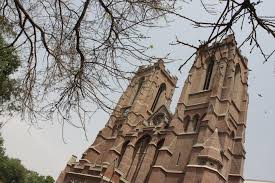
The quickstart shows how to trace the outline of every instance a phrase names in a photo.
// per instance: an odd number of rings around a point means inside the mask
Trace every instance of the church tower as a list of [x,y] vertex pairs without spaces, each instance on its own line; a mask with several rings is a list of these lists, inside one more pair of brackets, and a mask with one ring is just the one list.
[[166,71],[162,60],[151,66],[139,68],[126,90],[119,100],[114,111],[106,125],[98,134],[95,141],[83,154],[78,162],[74,156],[68,163],[65,169],[60,175],[57,182],[62,183],[84,182],[89,183],[109,182],[118,183],[243,183],[243,168],[245,156],[244,143],[248,102],[247,85],[248,72],[247,59],[243,57],[238,49],[233,34],[219,43],[199,48],[194,62],[190,70],[177,105],[175,114],[170,113],[169,108],[177,79]]

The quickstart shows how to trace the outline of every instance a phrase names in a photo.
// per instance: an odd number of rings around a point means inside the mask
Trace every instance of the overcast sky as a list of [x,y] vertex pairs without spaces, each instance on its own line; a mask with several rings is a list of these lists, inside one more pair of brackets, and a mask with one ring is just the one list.
[[[18,117],[11,121],[2,129],[2,133],[5,139],[5,145],[7,153],[9,156],[21,159],[24,165],[30,169],[35,170],[44,175],[49,174],[56,178],[72,154],[80,156],[85,149],[92,143],[99,130],[103,128],[109,116],[103,112],[99,112],[89,121],[88,128],[88,140],[86,140],[82,131],[68,126],[65,127],[65,136],[66,143],[62,142],[61,129],[57,122],[50,123],[40,122],[41,129],[30,128],[23,122],[21,122]],[[274,100],[275,86],[275,60],[274,56],[268,63],[262,64],[263,59],[258,52],[250,54],[248,48],[242,47],[242,54],[249,59],[249,67],[252,71],[249,74],[249,101],[248,118],[245,147],[247,152],[245,164],[245,178],[256,179],[275,180],[275,142],[274,124],[275,114]],[[168,27],[160,29],[153,29],[144,34],[151,35],[151,39],[146,43],[154,46],[153,47],[152,53],[158,56],[163,56],[170,53],[172,58],[185,59],[189,57],[193,50],[180,46],[172,46],[168,44],[175,40],[176,35],[180,39],[197,44],[199,40],[204,40],[208,32],[193,28],[184,21],[177,19]],[[177,70],[182,61],[167,64],[168,69],[179,78],[172,105],[172,111],[173,111],[192,61],[184,68],[180,74]],[[194,3],[191,5],[185,5],[182,11],[198,19],[203,17],[204,20],[216,18],[209,15],[205,14],[200,5]],[[259,10],[262,15],[270,15],[274,14],[275,0],[266,0]],[[268,49],[275,46],[274,42],[268,37],[263,34],[259,36],[262,44]],[[245,28],[241,33],[238,29],[237,43],[243,40],[242,33],[247,30]],[[259,93],[264,97],[258,97]],[[118,96],[114,96],[117,101]]]

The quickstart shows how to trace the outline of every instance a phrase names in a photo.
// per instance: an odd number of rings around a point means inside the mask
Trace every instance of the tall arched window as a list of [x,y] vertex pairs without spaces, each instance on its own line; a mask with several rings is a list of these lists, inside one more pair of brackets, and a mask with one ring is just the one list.
[[138,85],[137,90],[133,99],[131,103],[131,105],[132,105],[140,91],[141,88],[144,82],[145,78],[146,77],[141,77],[139,80],[139,81]]
[[124,155],[128,145],[130,142],[130,140],[128,140],[124,142],[122,146],[121,153],[120,151],[120,156],[118,161],[118,165],[119,165],[123,157],[123,155]]
[[184,123],[183,121],[184,125],[183,123],[184,127],[184,131],[186,132],[188,128],[190,121],[190,116],[186,116],[184,119]]
[[147,135],[146,135],[142,137],[136,142],[135,148],[132,161],[130,168],[131,170],[132,164],[137,157],[137,165],[135,166],[135,170],[133,175],[131,183],[132,182],[134,182],[136,178],[142,164],[143,160],[145,156],[145,153],[148,147],[149,143],[151,140],[151,136]]
[[238,103],[239,102],[241,93],[240,94],[241,78],[241,71],[240,66],[241,65],[237,64],[235,69],[234,80],[234,81],[233,98],[232,96],[233,100]]
[[210,85],[212,75],[214,64],[214,60],[212,57],[208,62],[206,74],[205,78],[204,87],[203,85],[203,90],[208,90]]
[[149,172],[148,172],[146,177],[144,183],[149,183],[149,180],[152,170],[153,167],[156,163],[157,158],[159,154],[159,149],[163,146],[164,142],[164,139],[161,139],[157,144],[156,150],[154,156],[153,160],[150,166]]
[[181,156],[181,152],[179,152],[177,159],[176,165],[177,165],[178,167],[179,163]]
[[196,131],[197,129],[197,128],[199,121],[199,116],[197,113],[193,118],[192,123],[193,127],[193,131]]
[[161,95],[166,89],[166,85],[167,84],[163,83],[161,84],[156,96],[152,105],[151,109],[152,113],[155,109],[157,105]]

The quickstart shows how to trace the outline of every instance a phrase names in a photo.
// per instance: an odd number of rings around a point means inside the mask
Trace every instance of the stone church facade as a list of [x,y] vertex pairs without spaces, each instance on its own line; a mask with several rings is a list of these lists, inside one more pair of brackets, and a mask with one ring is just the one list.
[[162,60],[150,66],[141,66],[132,79],[128,87],[119,100],[105,127],[100,131],[94,142],[83,154],[79,162],[73,157],[68,163],[56,182],[61,183],[105,183],[109,182],[118,183],[243,183],[243,170],[245,155],[244,145],[248,103],[247,84],[248,74],[247,59],[240,54],[232,34],[221,42],[208,46],[200,47],[197,52],[196,57],[186,80],[174,114],[169,110],[173,93],[176,86],[177,78],[172,76],[166,69]]

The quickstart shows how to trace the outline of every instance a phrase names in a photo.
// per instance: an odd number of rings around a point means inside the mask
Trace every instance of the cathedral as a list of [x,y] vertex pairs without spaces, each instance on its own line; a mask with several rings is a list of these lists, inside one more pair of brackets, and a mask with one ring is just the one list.
[[231,35],[220,42],[205,46],[201,46],[197,51],[195,60],[184,83],[183,88],[174,114],[169,109],[178,78],[172,76],[165,68],[164,63],[161,59],[153,65],[139,67],[126,90],[120,98],[113,112],[105,126],[98,134],[94,142],[83,154],[79,161],[74,156],[69,161],[57,180],[58,183],[240,183],[244,183],[243,172],[244,162],[246,153],[244,148],[248,101],[247,85],[248,75],[247,59],[241,55],[233,35]]

